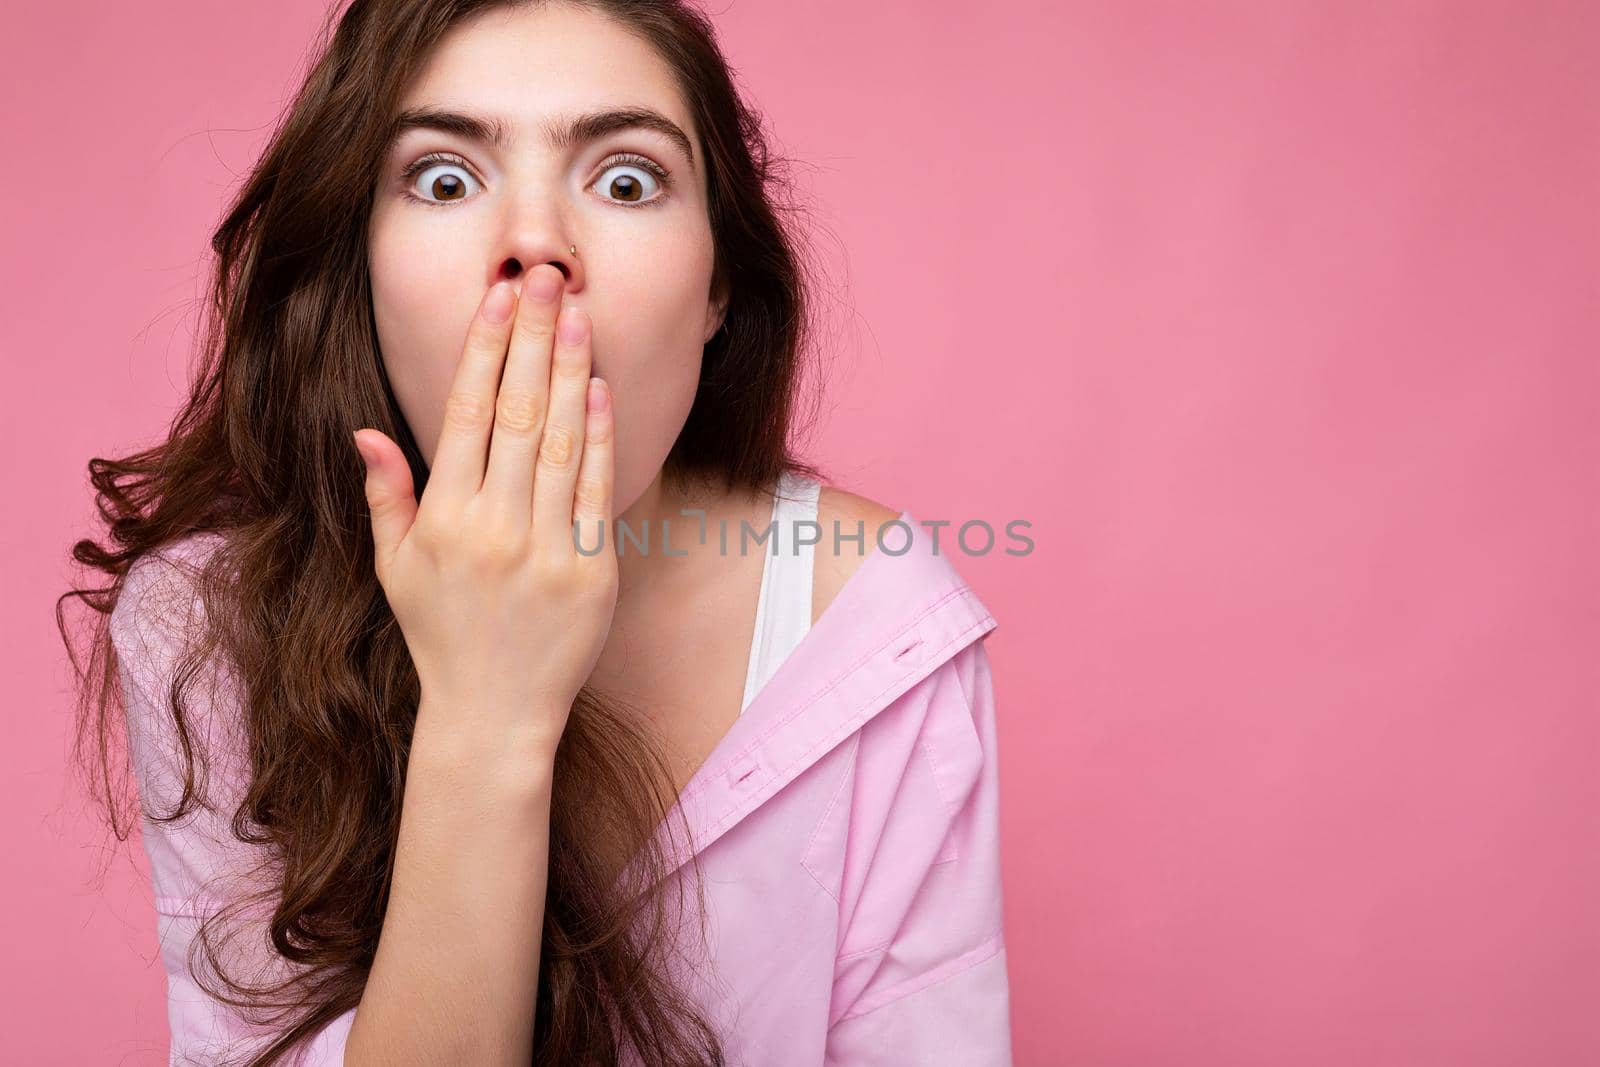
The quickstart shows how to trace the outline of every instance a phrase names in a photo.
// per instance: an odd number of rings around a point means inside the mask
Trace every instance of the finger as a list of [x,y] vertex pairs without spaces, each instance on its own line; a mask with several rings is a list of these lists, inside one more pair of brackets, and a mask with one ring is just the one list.
[[564,274],[553,265],[541,264],[525,277],[509,343],[504,369],[498,388],[495,417],[482,493],[493,496],[511,528],[525,529],[531,520],[534,467],[549,402],[552,345]]
[[570,550],[574,491],[584,443],[586,397],[591,369],[591,330],[587,315],[575,306],[565,305],[559,316],[553,354],[549,410],[540,447],[533,487],[533,535],[536,543],[553,547],[563,540]]
[[597,549],[611,546],[610,525],[614,488],[614,408],[608,385],[599,377],[592,377],[588,384],[586,432],[573,503],[573,518],[576,543],[584,556],[599,555]]
[[457,512],[481,489],[498,388],[517,294],[510,282],[500,281],[487,291],[470,325],[445,405],[443,422],[421,507],[442,507],[449,513]]
[[414,522],[417,506],[411,472],[400,447],[379,431],[366,430],[353,434],[366,469],[364,489],[370,512],[377,571],[380,577],[386,574],[396,549]]

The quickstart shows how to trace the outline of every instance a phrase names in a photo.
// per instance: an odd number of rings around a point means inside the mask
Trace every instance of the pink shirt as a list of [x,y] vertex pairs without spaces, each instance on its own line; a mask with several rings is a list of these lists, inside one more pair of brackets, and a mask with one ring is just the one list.
[[[888,530],[884,547],[872,552],[744,711],[684,789],[671,820],[686,817],[706,896],[706,942],[686,937],[684,947],[697,953],[679,972],[722,1035],[731,1065],[908,1064],[1010,1065],[1009,989],[1002,921],[995,710],[985,637],[998,624],[926,529],[904,511],[905,530]],[[263,857],[229,832],[230,806],[201,811],[176,826],[144,823],[168,991],[173,1063],[211,1063],[210,1050],[260,1034],[202,992],[189,975],[185,954],[201,913],[227,896],[227,884]],[[170,810],[183,764],[171,758],[171,718],[157,715],[149,694],[164,693],[174,644],[161,627],[187,596],[175,570],[148,559],[136,565],[112,620],[129,711],[130,740],[141,791]],[[354,1009],[324,1028],[299,1062],[307,1066],[340,1064]],[[232,775],[213,782],[236,802],[240,768],[226,723],[207,740]],[[180,597],[159,611],[139,610],[140,595],[158,578]],[[673,878],[687,878],[690,847],[679,846]]]

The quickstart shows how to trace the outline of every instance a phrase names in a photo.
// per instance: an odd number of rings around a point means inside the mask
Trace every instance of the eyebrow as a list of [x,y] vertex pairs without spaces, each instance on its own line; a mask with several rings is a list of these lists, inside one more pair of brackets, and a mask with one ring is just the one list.
[[[694,155],[689,138],[675,122],[656,110],[645,107],[626,107],[590,112],[547,121],[539,127],[545,142],[554,151],[563,151],[574,145],[588,143],[619,130],[638,129],[654,131],[672,142],[688,160],[691,171],[694,167]],[[502,149],[510,143],[510,131],[502,119],[469,111],[430,107],[419,107],[404,110],[395,121],[388,142],[391,147],[409,129],[432,129]]]

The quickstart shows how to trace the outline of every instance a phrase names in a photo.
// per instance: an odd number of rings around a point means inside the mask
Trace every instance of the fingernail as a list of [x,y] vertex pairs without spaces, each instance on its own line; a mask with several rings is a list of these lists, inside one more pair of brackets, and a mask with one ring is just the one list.
[[548,303],[555,299],[559,288],[561,277],[558,273],[545,270],[535,271],[526,283],[526,287],[529,297],[539,302]]
[[571,305],[566,305],[562,309],[557,329],[559,338],[564,344],[573,345],[581,343],[587,335],[587,320],[581,309]]
[[502,281],[492,287],[486,299],[483,312],[485,318],[492,323],[503,323],[509,318],[515,299],[515,292],[510,284]]
[[608,402],[607,391],[602,380],[597,377],[590,377],[586,400],[587,411],[591,414],[595,414],[605,411]]

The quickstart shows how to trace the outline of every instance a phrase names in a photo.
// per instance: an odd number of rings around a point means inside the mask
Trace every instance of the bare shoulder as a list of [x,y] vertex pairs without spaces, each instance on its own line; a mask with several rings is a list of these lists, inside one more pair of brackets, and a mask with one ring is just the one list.
[[[817,510],[820,538],[814,551],[812,620],[817,620],[870,553],[876,550],[877,532],[882,525],[899,517],[901,512],[869,498],[832,486],[824,485],[820,488]],[[863,534],[862,543],[844,539],[853,536],[859,531]],[[840,539],[836,551],[834,535],[836,521]]]

